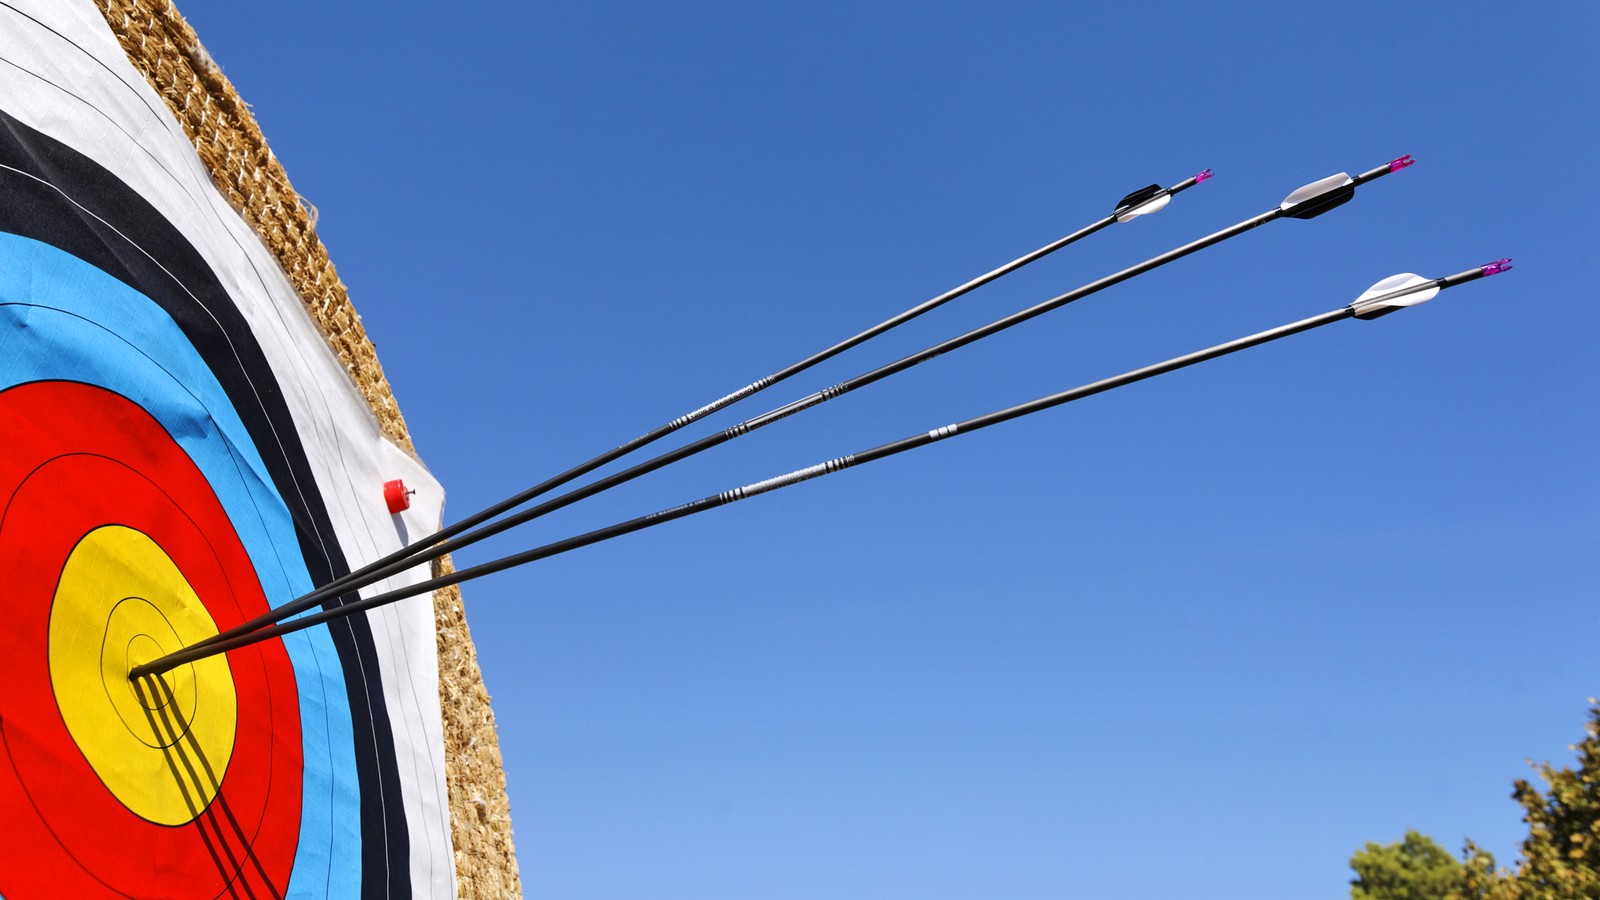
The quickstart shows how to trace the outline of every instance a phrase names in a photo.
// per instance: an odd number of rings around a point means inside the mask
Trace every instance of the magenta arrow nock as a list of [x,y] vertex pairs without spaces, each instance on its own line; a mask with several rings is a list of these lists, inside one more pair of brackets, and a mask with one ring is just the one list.
[[1485,277],[1508,271],[1512,269],[1511,258],[1503,258],[1499,260],[1480,267],[1482,272]]
[[1406,154],[1389,162],[1388,165],[1390,172],[1396,172],[1404,168],[1414,165],[1415,161],[1411,154]]
[[1202,183],[1213,177],[1213,171],[1210,167],[1192,177],[1195,184]]

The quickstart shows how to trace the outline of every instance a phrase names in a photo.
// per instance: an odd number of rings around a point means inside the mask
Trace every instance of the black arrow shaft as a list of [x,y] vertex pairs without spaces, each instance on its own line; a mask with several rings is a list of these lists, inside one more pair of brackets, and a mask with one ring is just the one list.
[[[1116,212],[1054,241],[774,373],[506,499],[462,519],[273,610],[212,637],[201,645],[219,642],[281,620],[492,535],[602,490],[589,491],[510,524],[498,524],[455,540],[459,536],[530,501],[648,445],[704,417],[819,364],[877,336],[1118,222]],[[693,444],[690,452],[676,451],[619,481],[608,481],[606,488],[722,442],[721,435]],[[1165,190],[1174,195],[1197,184],[1200,176],[1193,176]]]
[[958,435],[963,435],[1051,408],[1352,317],[1353,307],[1344,307],[1058,393],[781,475],[488,562],[400,589],[360,599],[293,620],[174,653],[133,670],[132,677],[156,674],[183,664],[472,580],[740,501],[764,493],[912,450]]

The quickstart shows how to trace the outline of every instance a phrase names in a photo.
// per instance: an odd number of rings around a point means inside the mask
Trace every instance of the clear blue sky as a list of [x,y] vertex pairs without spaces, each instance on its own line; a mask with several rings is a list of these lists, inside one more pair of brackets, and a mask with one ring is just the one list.
[[1600,5],[1565,3],[1123,4],[361,4],[185,0],[180,5],[253,108],[296,185],[321,211],[320,229],[380,351],[418,444],[459,516],[559,471],[1106,213],[1124,192],[1214,167],[1218,175],[1157,216],[1115,228],[694,428],[714,430],[1274,206],[1297,185],[1413,153],[1419,162],[1316,221],[1277,223],[534,525],[489,551],[518,550],[1341,305],[1389,273],[1445,274],[1511,255],[1517,270],[1375,323],[1352,322],[471,585],[468,610],[501,727],[522,871],[530,898],[1341,897],[1353,849],[1418,827],[1455,849],[1469,835],[1509,862],[1523,828],[1508,792],[1530,758],[1566,761],[1600,681],[1595,602],[1600,575],[1595,279]]

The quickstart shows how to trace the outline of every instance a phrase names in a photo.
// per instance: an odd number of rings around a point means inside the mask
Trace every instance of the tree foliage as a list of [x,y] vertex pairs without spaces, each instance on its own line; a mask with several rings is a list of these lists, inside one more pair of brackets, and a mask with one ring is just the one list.
[[1546,762],[1535,767],[1548,788],[1543,792],[1525,780],[1516,780],[1512,796],[1524,809],[1523,819],[1530,827],[1514,877],[1520,900],[1564,900],[1568,898],[1600,898],[1600,707],[1592,697],[1585,737],[1574,749],[1578,755],[1578,768],[1557,768]]
[[1591,697],[1584,739],[1572,748],[1577,754],[1577,768],[1558,768],[1547,762],[1533,765],[1546,787],[1542,790],[1523,778],[1514,781],[1512,797],[1523,809],[1523,821],[1530,827],[1514,871],[1498,868],[1492,855],[1468,840],[1459,861],[1424,835],[1409,830],[1404,840],[1385,847],[1371,842],[1354,854],[1350,862],[1358,877],[1352,881],[1352,900],[1600,900],[1600,703]]
[[1451,853],[1423,834],[1410,829],[1402,840],[1385,846],[1370,842],[1351,857],[1350,866],[1358,874],[1351,884],[1351,900],[1448,900],[1463,886],[1464,866]]

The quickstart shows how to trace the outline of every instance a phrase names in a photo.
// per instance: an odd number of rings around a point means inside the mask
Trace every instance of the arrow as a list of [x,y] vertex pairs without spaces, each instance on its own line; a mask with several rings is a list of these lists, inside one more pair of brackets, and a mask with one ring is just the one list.
[[[284,620],[335,597],[366,586],[430,559],[437,558],[666,465],[690,456],[1004,330],[1281,217],[1309,218],[1349,200],[1357,185],[1412,165],[1410,154],[1354,177],[1342,172],[1297,189],[1278,207],[1014,314],[778,408],[552,500],[464,534],[466,528],[518,506],[581,473],[577,468],[366,566],[356,572],[196,645],[223,641],[271,623]],[[1159,209],[1171,196],[1153,185],[1125,196],[1108,220],[1123,216],[1131,218]],[[1177,187],[1209,178],[1209,169]]]
[[438,557],[511,526],[507,525],[452,543],[442,543],[668,435],[734,403],[804,371],[885,332],[1116,223],[1159,211],[1170,202],[1171,197],[1214,176],[1209,168],[1166,189],[1153,184],[1124,196],[1110,215],[888,319],[872,327],[540,483],[439,530],[254,619],[219,634],[195,646],[220,641],[284,619],[399,572]]
[[1334,310],[1048,396],[821,463],[442,576],[401,589],[356,600],[339,607],[182,650],[132,669],[130,679],[159,674],[176,666],[498,572],[756,496],[1015,419],[1349,318],[1372,319],[1428,301],[1440,291],[1511,269],[1509,258],[1441,278],[1428,280],[1408,273],[1383,279],[1350,303]]

